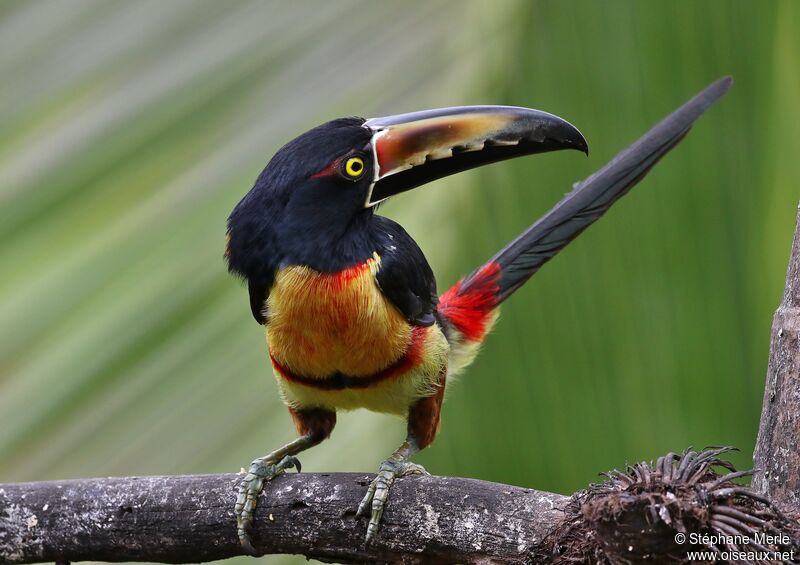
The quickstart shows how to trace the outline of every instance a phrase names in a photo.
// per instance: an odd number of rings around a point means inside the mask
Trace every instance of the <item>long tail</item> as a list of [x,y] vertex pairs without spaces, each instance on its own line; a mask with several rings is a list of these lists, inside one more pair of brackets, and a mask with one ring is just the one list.
[[695,121],[729,89],[733,79],[726,77],[713,83],[671,114],[591,176],[579,183],[554,207],[482,266],[456,284],[440,297],[439,313],[458,334],[451,342],[465,346],[465,351],[456,353],[463,357],[457,364],[463,365],[470,361],[477,349],[471,346],[480,343],[496,318],[496,307],[519,288],[548,261],[591,224],[598,219],[620,198],[636,185],[661,158],[683,139]]

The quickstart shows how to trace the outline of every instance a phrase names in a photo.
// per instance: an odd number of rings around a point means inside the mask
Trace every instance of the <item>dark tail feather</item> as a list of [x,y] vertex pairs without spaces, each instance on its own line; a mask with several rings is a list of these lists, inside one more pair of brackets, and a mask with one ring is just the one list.
[[487,267],[492,266],[500,271],[499,281],[495,279],[496,304],[502,302],[529,279],[542,266],[585,229],[604,214],[613,204],[643,178],[654,165],[687,134],[693,123],[728,90],[732,82],[732,77],[725,77],[713,83],[667,117],[598,171],[574,187],[557,205],[485,264],[462,281],[458,289],[459,294],[468,293],[473,285],[484,286]]

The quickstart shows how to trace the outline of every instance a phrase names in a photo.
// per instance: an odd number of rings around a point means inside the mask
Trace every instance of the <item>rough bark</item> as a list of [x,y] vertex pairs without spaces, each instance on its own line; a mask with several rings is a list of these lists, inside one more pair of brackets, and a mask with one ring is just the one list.
[[760,427],[754,454],[754,464],[757,471],[753,483],[755,489],[765,494],[776,504],[790,511],[800,512],[800,217],[799,213],[790,257],[783,299],[773,318],[770,350]]
[[[355,519],[354,512],[372,476],[361,474],[302,474],[282,475],[267,485],[257,508],[253,540],[256,548],[263,553],[301,554],[324,561],[351,562],[453,563],[524,562],[528,553],[561,518],[568,497],[516,487],[468,479],[440,477],[411,477],[396,481],[378,539],[365,548],[366,519]],[[238,475],[208,475],[204,476],[111,478],[0,485],[0,563],[21,563],[63,560],[199,562],[241,555],[232,511]]]
[[[559,565],[608,565],[633,562],[688,563],[687,551],[710,548],[677,540],[676,534],[692,532],[721,536],[733,532],[751,537],[749,542],[713,543],[714,552],[737,549],[778,551],[800,556],[800,530],[796,521],[781,514],[764,497],[734,482],[749,472],[737,472],[730,463],[719,457],[731,448],[718,448],[697,452],[671,453],[650,464],[640,463],[607,474],[608,480],[569,497],[474,480],[442,477],[417,477],[400,480],[395,486],[378,538],[368,547],[364,546],[365,520],[356,520],[353,512],[371,476],[352,474],[286,474],[269,483],[259,504],[253,542],[260,553],[297,553],[322,560],[352,563],[529,563]],[[0,485],[0,563],[65,562],[82,560],[188,562],[208,561],[241,554],[231,510],[239,477],[232,475],[118,478]],[[757,534],[781,535],[779,540],[758,545],[752,542]]]

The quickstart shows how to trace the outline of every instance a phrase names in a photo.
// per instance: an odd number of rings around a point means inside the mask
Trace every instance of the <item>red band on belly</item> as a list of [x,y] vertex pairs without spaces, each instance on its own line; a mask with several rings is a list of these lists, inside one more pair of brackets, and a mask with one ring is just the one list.
[[338,373],[322,378],[312,378],[295,374],[285,367],[270,353],[270,358],[273,366],[280,376],[287,381],[323,390],[339,390],[351,388],[366,388],[386,380],[402,376],[417,366],[422,359],[427,327],[415,326],[412,328],[411,341],[407,350],[399,359],[384,369],[371,375],[355,377]]

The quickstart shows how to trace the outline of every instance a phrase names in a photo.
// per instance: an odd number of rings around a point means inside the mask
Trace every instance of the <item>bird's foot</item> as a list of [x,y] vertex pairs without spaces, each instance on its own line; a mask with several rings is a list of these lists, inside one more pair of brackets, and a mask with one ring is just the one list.
[[250,540],[251,529],[258,496],[262,492],[265,482],[271,480],[291,468],[296,468],[299,473],[301,469],[300,461],[294,456],[288,455],[278,460],[273,457],[267,456],[253,461],[246,475],[240,484],[234,511],[237,522],[237,533],[242,547],[245,552],[255,556],[256,552]]
[[378,474],[371,482],[366,494],[362,500],[356,513],[356,517],[365,516],[371,510],[370,520],[367,528],[366,543],[369,544],[378,531],[380,522],[389,494],[390,489],[396,478],[411,475],[428,475],[429,473],[420,465],[405,461],[400,461],[389,459],[381,464]]

